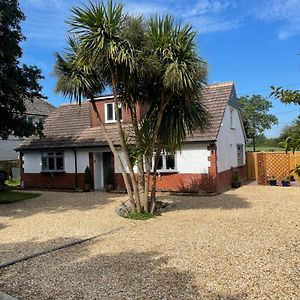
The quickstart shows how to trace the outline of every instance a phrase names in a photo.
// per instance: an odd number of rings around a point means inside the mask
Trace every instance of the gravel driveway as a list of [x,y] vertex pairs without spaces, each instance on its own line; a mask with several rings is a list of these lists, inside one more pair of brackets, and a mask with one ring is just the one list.
[[92,241],[37,257],[0,270],[0,290],[21,299],[232,299],[300,299],[300,188],[263,187],[259,186],[245,186],[239,189],[230,191],[218,196],[208,197],[164,197],[173,204],[171,209],[159,217],[145,221],[131,221],[117,217],[114,213],[114,208],[120,201],[125,200],[124,196],[99,193],[78,194],[68,193],[45,193],[39,198],[6,206],[0,208],[0,258],[2,262],[47,247],[103,233],[113,229],[120,229],[113,233],[100,237]]

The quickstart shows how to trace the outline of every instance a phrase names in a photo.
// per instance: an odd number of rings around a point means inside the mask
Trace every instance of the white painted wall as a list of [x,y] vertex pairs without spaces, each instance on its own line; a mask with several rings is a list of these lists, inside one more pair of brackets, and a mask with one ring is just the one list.
[[[218,172],[222,172],[228,170],[232,167],[238,167],[237,156],[237,144],[244,145],[244,165],[245,163],[245,141],[242,126],[241,120],[238,113],[238,110],[228,105],[227,104],[224,115],[220,129],[217,139],[217,162]],[[233,126],[231,129],[230,118],[230,112],[231,108],[233,111]]]
[[[208,174],[208,167],[210,166],[210,162],[208,160],[208,156],[210,155],[210,151],[207,148],[208,144],[187,144],[183,146],[182,151],[176,151],[176,164],[178,173],[203,174]],[[115,157],[115,173],[121,173],[121,169]],[[123,163],[125,162],[123,153],[120,153],[121,158]],[[126,168],[127,173],[129,168]]]
[[177,170],[179,173],[206,174],[208,173],[208,168],[210,165],[210,161],[208,161],[208,157],[210,156],[210,152],[211,151],[207,150],[208,144],[187,144],[183,146],[181,152],[177,151],[176,155],[177,165]]
[[[30,152],[25,152],[23,157],[24,163],[24,172],[27,173],[40,173],[41,171],[41,152],[39,151],[34,151]],[[86,166],[89,166],[89,152],[85,150],[77,150],[77,169],[78,173],[84,173]],[[65,172],[68,173],[75,173],[75,161],[74,152],[71,150],[67,150],[65,151],[64,152],[64,160]]]

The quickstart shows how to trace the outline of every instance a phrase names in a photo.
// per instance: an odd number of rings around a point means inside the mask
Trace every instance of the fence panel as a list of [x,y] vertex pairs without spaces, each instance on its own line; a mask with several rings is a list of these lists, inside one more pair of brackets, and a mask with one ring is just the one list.
[[[253,180],[257,180],[261,184],[266,184],[269,176],[273,176],[280,180],[285,177],[289,175],[291,170],[294,169],[297,164],[300,165],[300,152],[291,153],[279,152],[247,152],[247,178]],[[300,180],[300,179],[295,173],[291,173],[293,174],[296,180]]]

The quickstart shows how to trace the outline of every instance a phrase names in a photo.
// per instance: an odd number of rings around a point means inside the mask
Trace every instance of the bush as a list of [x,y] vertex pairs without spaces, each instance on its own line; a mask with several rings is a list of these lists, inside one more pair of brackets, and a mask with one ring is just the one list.
[[93,186],[93,180],[90,170],[91,169],[87,166],[85,170],[84,179],[84,184],[86,184],[90,185],[91,189]]

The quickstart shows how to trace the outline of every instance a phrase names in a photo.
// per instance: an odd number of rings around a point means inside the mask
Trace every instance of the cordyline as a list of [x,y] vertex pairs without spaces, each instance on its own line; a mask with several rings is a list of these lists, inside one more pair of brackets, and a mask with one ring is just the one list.
[[[146,21],[141,17],[133,17],[124,13],[122,5],[108,1],[106,5],[99,3],[94,4],[90,2],[88,6],[72,8],[72,16],[67,22],[71,27],[68,41],[69,47],[63,56],[56,54],[55,72],[57,79],[56,91],[61,93],[80,104],[82,98],[89,98],[100,127],[103,131],[108,144],[120,167],[130,202],[134,210],[138,212],[154,212],[156,205],[155,195],[156,187],[156,172],[161,151],[173,152],[180,148],[186,136],[196,129],[203,130],[208,123],[208,116],[201,102],[201,92],[206,76],[206,65],[196,53],[195,40],[195,33],[190,26],[183,26],[174,23],[173,18],[169,16],[152,18]],[[102,93],[106,85],[112,89],[119,140],[119,148],[113,142],[108,134],[106,127],[99,113],[95,100],[96,96]],[[132,123],[129,130],[125,131],[125,127],[121,121],[118,106],[120,102],[130,113]],[[149,109],[141,121],[137,119],[137,106],[145,106]],[[121,159],[119,149],[124,154],[124,161]],[[152,179],[151,193],[149,192],[151,175]],[[138,172],[134,171],[136,165]]]

